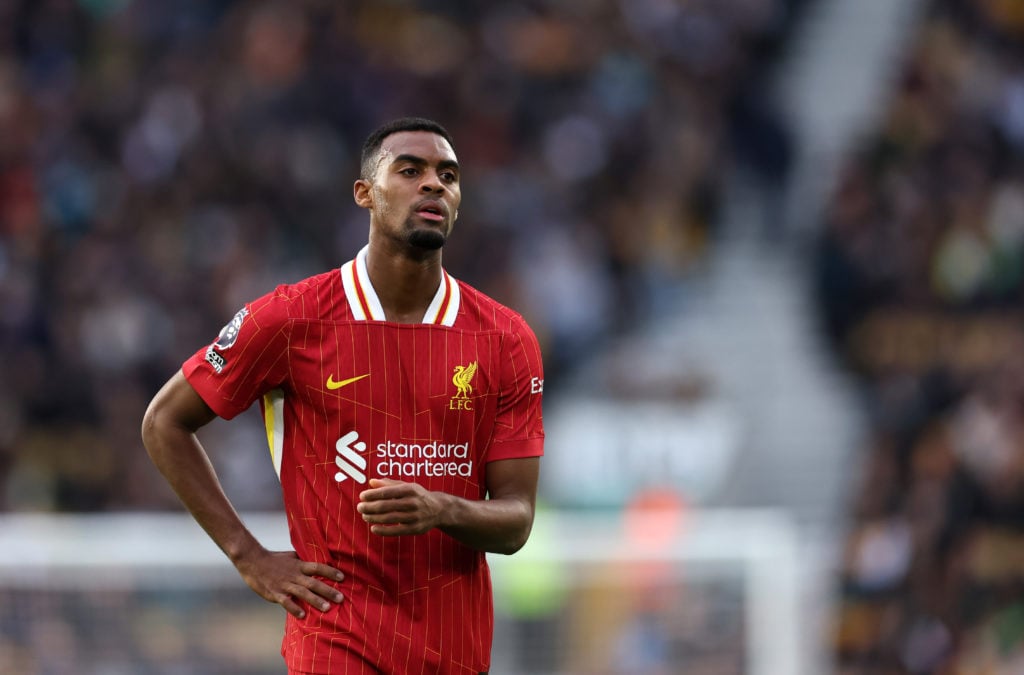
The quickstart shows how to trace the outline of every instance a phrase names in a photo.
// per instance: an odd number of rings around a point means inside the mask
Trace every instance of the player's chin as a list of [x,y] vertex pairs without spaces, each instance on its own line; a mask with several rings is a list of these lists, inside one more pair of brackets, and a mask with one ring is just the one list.
[[442,248],[446,242],[447,234],[440,229],[428,228],[417,228],[410,231],[408,237],[408,243],[413,247],[425,250],[436,250]]

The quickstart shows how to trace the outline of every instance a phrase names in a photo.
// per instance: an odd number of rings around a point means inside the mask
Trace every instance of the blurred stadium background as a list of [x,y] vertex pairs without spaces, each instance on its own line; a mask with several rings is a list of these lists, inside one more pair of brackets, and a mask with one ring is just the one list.
[[[525,314],[545,351],[547,449],[537,530],[521,555],[493,560],[499,611],[494,673],[781,675],[1011,674],[1024,672],[1024,9],[1016,0],[558,0],[480,3],[462,1],[0,0],[0,609],[0,674],[278,673],[282,612],[256,598],[186,516],[145,455],[137,431],[146,402],[189,353],[209,341],[247,298],[344,262],[366,241],[366,220],[349,196],[361,140],[379,121],[409,113],[437,118],[453,132],[465,171],[463,217],[444,259],[449,271]],[[280,503],[258,416],[252,411],[235,423],[214,422],[203,434],[230,497],[268,541],[282,541]]]

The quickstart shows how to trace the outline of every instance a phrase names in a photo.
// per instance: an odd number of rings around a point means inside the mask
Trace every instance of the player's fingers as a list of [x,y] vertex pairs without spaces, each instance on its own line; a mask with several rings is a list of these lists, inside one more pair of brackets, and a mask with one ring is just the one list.
[[303,562],[299,568],[301,573],[308,576],[317,576],[336,580],[340,581],[344,579],[344,574],[339,570],[323,563],[309,562]]
[[304,576],[296,580],[296,585],[300,586],[314,594],[313,598],[315,603],[321,602],[321,598],[327,599],[333,602],[340,602],[344,597],[339,590],[313,577],[308,577]]
[[382,536],[399,536],[407,534],[405,526],[400,525],[380,524],[375,524],[371,526],[371,533]]
[[322,611],[327,611],[330,607],[330,603],[325,598],[318,595],[310,589],[300,584],[290,584],[285,590],[295,599],[303,602],[310,606]]
[[278,593],[273,596],[272,600],[283,607],[287,612],[300,619],[305,618],[305,612],[295,601],[291,596],[285,593]]
[[418,508],[417,503],[411,499],[391,499],[379,501],[363,502],[357,505],[357,511],[362,514],[366,515],[370,514],[374,515],[378,515],[401,512],[415,512]]
[[318,596],[334,603],[340,603],[343,599],[343,593],[325,583],[313,578],[308,578],[308,584],[307,588]]
[[[415,494],[415,486],[397,481],[389,481],[387,484],[379,485],[366,490],[362,491],[359,496],[362,503],[377,501],[401,499]],[[375,482],[371,480],[371,484]]]
[[382,536],[393,536],[414,535],[423,534],[429,528],[424,528],[416,523],[411,524],[376,524],[371,526],[371,533]]
[[363,518],[365,522],[373,524],[408,524],[418,521],[418,516],[415,512],[395,511],[389,511],[384,513],[364,513]]

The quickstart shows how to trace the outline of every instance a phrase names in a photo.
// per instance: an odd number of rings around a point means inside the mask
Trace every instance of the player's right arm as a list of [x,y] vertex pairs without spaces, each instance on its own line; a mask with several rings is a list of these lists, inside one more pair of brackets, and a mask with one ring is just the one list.
[[293,551],[278,552],[265,549],[246,527],[225,494],[207,454],[196,435],[197,430],[217,416],[179,371],[167,382],[150,403],[143,420],[142,435],[148,454],[194,518],[229,558],[249,586],[264,599],[279,604],[296,617],[303,618],[305,613],[299,602],[327,611],[330,602],[341,602],[342,596],[338,591],[316,577],[340,580],[344,577],[340,571],[325,564],[301,561]]

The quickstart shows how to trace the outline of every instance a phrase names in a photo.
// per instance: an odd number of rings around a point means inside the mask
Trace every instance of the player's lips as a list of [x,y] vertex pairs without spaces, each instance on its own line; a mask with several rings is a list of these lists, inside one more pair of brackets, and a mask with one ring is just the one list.
[[442,202],[435,200],[425,200],[417,203],[414,207],[414,213],[424,219],[436,222],[441,222],[447,217],[447,211],[445,206]]

